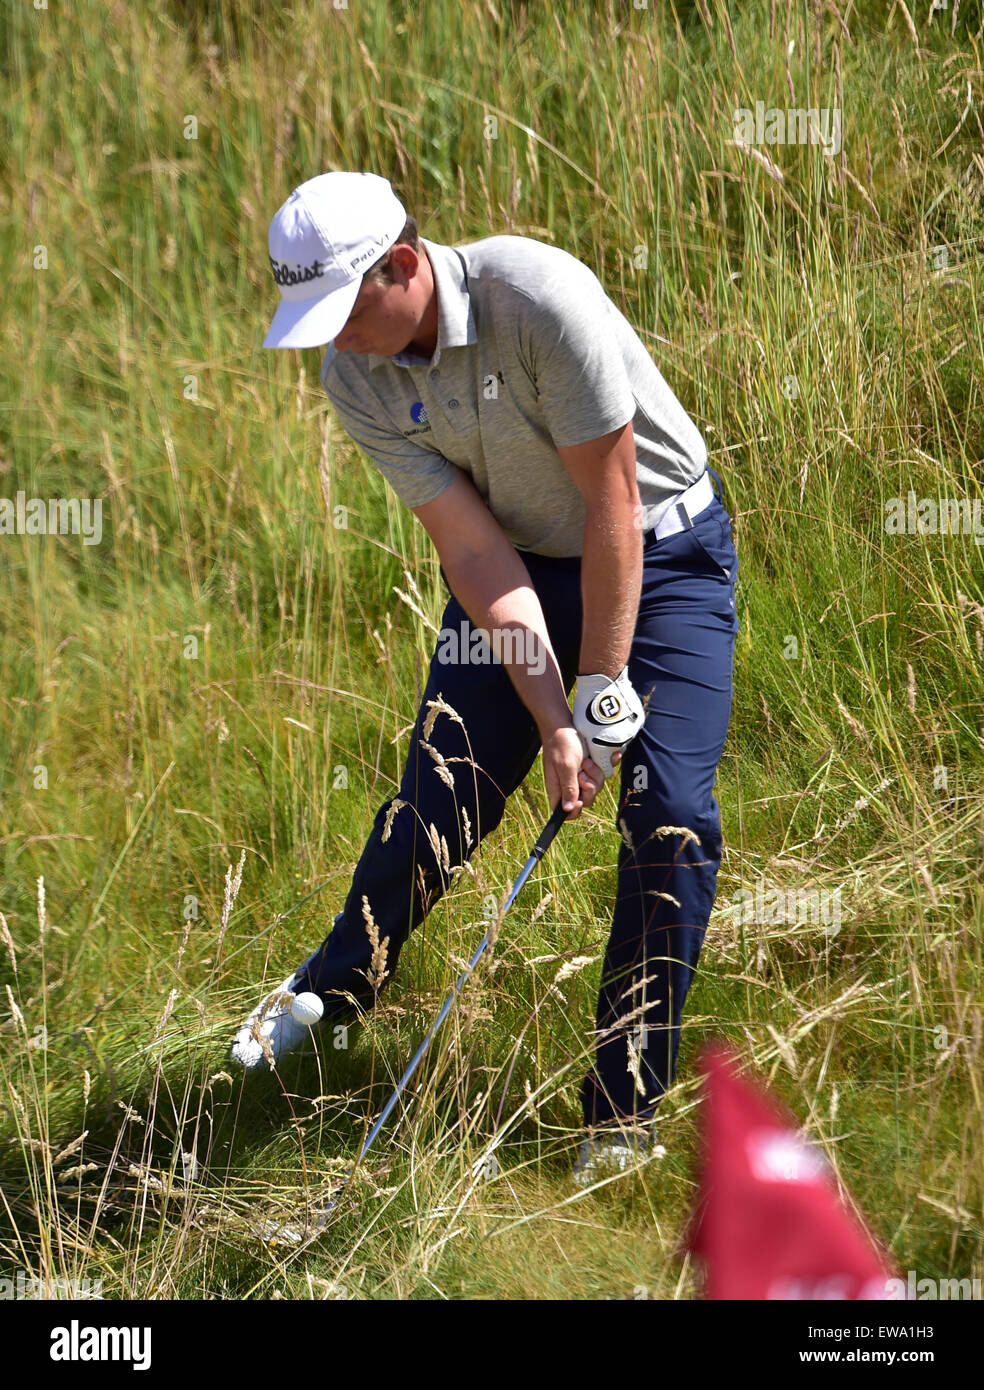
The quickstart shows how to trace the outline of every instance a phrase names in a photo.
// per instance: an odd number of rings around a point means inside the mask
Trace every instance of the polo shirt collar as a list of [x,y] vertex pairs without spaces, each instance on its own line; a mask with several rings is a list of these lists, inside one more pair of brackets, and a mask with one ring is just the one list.
[[472,345],[477,342],[477,334],[464,266],[461,259],[453,248],[435,243],[421,237],[420,241],[426,251],[433,270],[438,299],[438,337],[434,356],[429,360],[412,353],[404,352],[391,356],[367,354],[369,370],[373,370],[382,363],[391,363],[402,367],[436,365],[445,349]]

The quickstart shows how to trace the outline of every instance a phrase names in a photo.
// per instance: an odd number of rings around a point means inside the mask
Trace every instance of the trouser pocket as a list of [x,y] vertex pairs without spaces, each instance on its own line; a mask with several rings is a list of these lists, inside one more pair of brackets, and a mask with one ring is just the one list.
[[720,503],[713,503],[695,519],[690,535],[709,560],[725,578],[733,581],[737,575],[738,559],[731,535],[730,517]]

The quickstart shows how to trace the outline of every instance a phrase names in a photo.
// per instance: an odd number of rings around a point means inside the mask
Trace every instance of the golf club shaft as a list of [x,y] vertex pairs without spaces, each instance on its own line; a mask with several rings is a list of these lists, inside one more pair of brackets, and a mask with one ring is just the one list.
[[[411,1078],[437,1032],[450,1010],[461,989],[489,943],[491,931],[487,931],[472,957],[466,969],[458,979],[451,993],[445,1002],[425,1038],[407,1067],[396,1088],[374,1125],[362,1146],[357,1162],[361,1161],[390,1115],[405,1087]],[[527,861],[512,887],[501,911],[500,918],[508,911],[533,869],[545,853],[566,817],[562,800],[557,805],[539,837]]]

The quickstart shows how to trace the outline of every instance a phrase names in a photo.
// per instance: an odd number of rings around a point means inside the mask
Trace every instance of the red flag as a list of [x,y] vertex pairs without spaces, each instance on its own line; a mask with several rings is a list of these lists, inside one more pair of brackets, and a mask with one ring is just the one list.
[[691,1224],[690,1247],[705,1263],[707,1299],[718,1300],[814,1299],[887,1299],[903,1297],[905,1287],[880,1253],[871,1236],[844,1206],[824,1155],[798,1138],[796,1120],[762,1088],[739,1075],[736,1055],[722,1044],[710,1044],[703,1050],[699,1064],[705,1076],[702,1111],[703,1149],[700,1195]]

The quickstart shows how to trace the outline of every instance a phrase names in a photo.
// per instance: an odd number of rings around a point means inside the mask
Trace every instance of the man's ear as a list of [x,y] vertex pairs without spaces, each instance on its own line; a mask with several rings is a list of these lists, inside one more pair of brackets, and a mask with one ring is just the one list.
[[393,280],[405,287],[417,274],[421,258],[421,253],[417,251],[406,242],[398,242],[391,247],[386,258],[389,261]]

